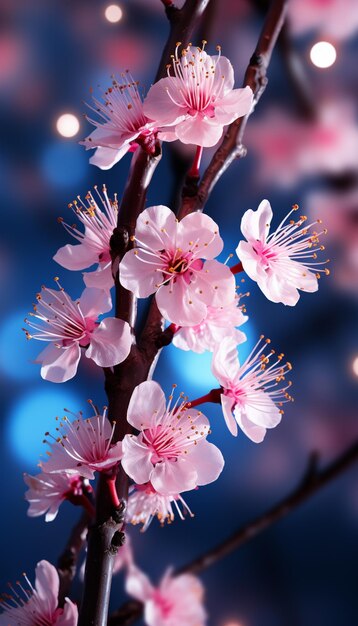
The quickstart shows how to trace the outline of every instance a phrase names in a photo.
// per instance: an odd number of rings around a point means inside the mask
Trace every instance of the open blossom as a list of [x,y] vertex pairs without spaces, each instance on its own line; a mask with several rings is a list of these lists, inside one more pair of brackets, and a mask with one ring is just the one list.
[[[192,518],[192,512],[180,494],[169,495],[163,495],[157,492],[149,482],[142,485],[133,485],[130,490],[126,512],[126,520],[134,525],[139,524],[143,524],[142,531],[146,531],[155,516],[161,524],[170,523],[174,520],[175,512],[179,515],[180,519],[185,520],[184,515],[187,511]],[[183,510],[181,510],[180,505],[182,506]]]
[[241,331],[236,328],[246,322],[248,317],[243,314],[242,307],[238,306],[239,296],[236,296],[232,302],[224,306],[214,307],[208,305],[206,316],[201,323],[193,326],[183,327],[176,332],[173,338],[173,343],[176,347],[186,351],[190,350],[198,353],[202,353],[207,350],[214,351],[215,347],[224,337],[229,336],[233,338],[237,344],[243,343],[246,339],[246,335]]
[[[252,107],[253,99],[252,91],[249,86],[242,89],[234,89],[234,74],[232,65],[228,59],[220,55],[220,46],[217,47],[219,54],[215,56],[208,55],[203,48],[192,48],[190,45],[179,53],[179,43],[172,58],[172,64],[168,66],[168,77],[162,79],[152,86],[144,102],[144,112],[148,117],[157,121],[159,126],[175,126],[175,137],[184,143],[207,147],[214,146],[222,136],[224,126],[249,113]],[[167,140],[173,139],[172,132],[169,127],[170,137],[163,134],[163,138]]]
[[340,40],[343,40],[353,35],[358,29],[358,14],[356,0],[292,0],[288,6],[290,21],[290,26],[294,34],[302,34],[312,30],[317,30],[324,36]]
[[276,427],[280,423],[283,412],[282,407],[283,403],[292,400],[287,391],[292,382],[285,383],[285,376],[292,368],[290,363],[282,364],[283,354],[278,354],[275,358],[275,351],[264,352],[270,340],[263,341],[263,336],[259,341],[244,362],[240,366],[235,342],[230,337],[224,338],[213,354],[212,371],[222,387],[222,392],[220,397],[224,418],[229,431],[235,436],[238,434],[238,425],[248,437],[256,443],[260,443],[264,439],[267,429]]
[[23,576],[26,583],[16,582],[16,589],[10,585],[13,595],[4,594],[1,599],[1,606],[4,610],[0,615],[0,626],[77,626],[78,612],[76,605],[66,598],[64,608],[58,608],[59,578],[56,568],[46,560],[42,560],[37,564],[36,571],[35,586],[33,586],[25,574]]
[[122,465],[127,474],[139,485],[150,482],[155,490],[163,495],[175,495],[215,481],[223,470],[224,460],[220,451],[217,447],[206,440],[209,430],[209,422],[201,412],[185,408],[185,402],[170,407],[172,396],[167,407],[164,394],[157,382],[147,380],[136,387],[129,402],[127,421],[141,433],[137,436],[127,434],[123,440],[123,454]]
[[171,322],[181,326],[190,326],[201,323],[206,316],[208,306],[224,306],[232,301],[236,280],[227,266],[213,259],[220,253],[223,247],[217,224],[207,215],[197,212],[186,216],[179,222],[172,211],[164,206],[153,206],[142,212],[137,221],[135,233],[136,248],[127,252],[119,266],[121,284],[127,289],[133,291],[137,297],[146,297],[155,292],[157,305],[163,316]]
[[86,486],[81,478],[78,474],[63,472],[51,475],[43,472],[33,476],[24,473],[24,480],[29,488],[25,494],[25,498],[29,503],[29,508],[27,513],[29,517],[37,517],[45,514],[45,521],[48,522],[52,521],[56,518],[60,505],[67,499],[75,500],[76,498],[80,499],[84,494],[84,487],[88,492],[88,485]]
[[175,577],[168,568],[157,588],[153,586],[148,578],[143,572],[133,565],[130,569],[126,582],[126,591],[132,596],[144,604],[144,620],[147,626],[204,626],[206,622],[206,614],[203,604],[204,591],[203,586],[198,578],[189,574],[183,574]]
[[61,286],[58,291],[43,286],[41,292],[37,296],[37,304],[30,316],[41,323],[26,318],[25,322],[37,332],[30,332],[24,329],[28,339],[32,338],[51,343],[38,356],[36,362],[41,363],[41,374],[42,378],[58,383],[67,381],[75,376],[81,355],[81,347],[86,348],[85,355],[101,367],[111,367],[121,362],[128,356],[131,345],[131,333],[129,324],[120,319],[110,317],[98,322],[98,316],[111,310],[112,302],[109,293],[95,288],[86,288],[78,301],[73,301]]
[[81,232],[76,225],[69,225],[61,217],[59,220],[69,234],[73,236],[80,244],[74,245],[68,244],[60,248],[53,258],[59,264],[69,270],[81,270],[89,267],[96,263],[98,267],[96,271],[83,273],[85,286],[109,290],[114,284],[111,268],[110,241],[113,231],[117,224],[118,205],[117,198],[112,201],[108,198],[107,189],[103,185],[103,198],[95,188],[104,211],[102,210],[90,191],[86,197],[87,204],[80,197],[69,204],[69,208],[73,210],[76,216],[83,225],[85,230]]
[[320,269],[326,262],[316,262],[317,254],[315,249],[324,249],[319,243],[319,237],[324,231],[318,233],[311,228],[322,222],[317,220],[306,226],[306,216],[302,216],[296,221],[287,219],[300,207],[295,205],[276,230],[269,234],[271,221],[273,216],[270,204],[267,200],[263,200],[256,211],[249,210],[243,215],[241,223],[241,230],[247,241],[240,241],[236,251],[246,272],[252,280],[256,281],[265,296],[271,301],[293,306],[297,303],[300,295],[298,290],[313,292],[318,291],[318,280],[322,272],[329,274],[328,268]]
[[144,113],[142,100],[138,91],[138,83],[134,81],[130,75],[127,73],[122,75],[121,81],[113,80],[112,85],[104,94],[103,101],[93,98],[94,106],[87,105],[96,114],[96,119],[87,116],[87,120],[97,128],[81,143],[88,149],[96,149],[94,156],[90,159],[91,163],[104,170],[109,169],[119,161],[127,152],[135,150],[138,145],[142,145],[147,151],[154,153],[155,149],[156,123],[148,119]]
[[[85,478],[93,479],[95,471],[106,472],[118,464],[122,455],[122,442],[113,443],[113,439],[115,424],[111,425],[107,417],[105,408],[102,415],[96,415],[90,418],[83,418],[81,413],[72,423],[65,415],[60,421],[57,430],[57,435],[50,440],[43,441],[50,446],[51,451],[47,452],[48,460],[42,464],[42,472],[56,473],[69,472],[76,473]],[[45,433],[48,438],[50,433]]]

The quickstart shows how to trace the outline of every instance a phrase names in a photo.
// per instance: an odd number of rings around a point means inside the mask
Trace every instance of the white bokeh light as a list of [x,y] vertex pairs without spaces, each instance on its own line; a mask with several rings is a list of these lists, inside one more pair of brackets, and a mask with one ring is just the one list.
[[113,4],[114,5],[109,5],[105,10],[105,17],[109,22],[114,23],[119,22],[123,16],[123,12],[121,8],[117,5]]
[[74,115],[70,113],[67,113],[62,115],[57,119],[56,126],[58,132],[61,136],[66,137],[74,137],[78,133],[80,128],[80,124],[78,118]]
[[358,356],[356,356],[353,361],[352,364],[352,370],[354,374],[354,375],[358,377]]
[[337,56],[335,47],[330,43],[326,41],[320,41],[313,45],[310,52],[310,58],[312,62],[316,67],[323,68],[327,68],[333,65],[335,61]]

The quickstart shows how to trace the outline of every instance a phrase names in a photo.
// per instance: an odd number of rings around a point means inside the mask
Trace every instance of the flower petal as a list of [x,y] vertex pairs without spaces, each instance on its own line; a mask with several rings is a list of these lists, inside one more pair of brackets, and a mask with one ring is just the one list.
[[234,409],[234,414],[236,419],[239,426],[247,437],[255,443],[261,443],[266,435],[266,428],[257,425],[252,423],[248,418],[243,410],[237,404]]
[[200,272],[200,276],[205,282],[209,283],[213,290],[213,298],[210,303],[210,306],[216,307],[228,305],[234,300],[236,291],[235,290],[235,278],[229,267],[215,260],[209,260],[204,263],[202,271]]
[[119,271],[120,283],[127,289],[135,294],[138,298],[144,298],[155,292],[157,288],[156,286],[162,279],[162,274],[157,271],[159,265],[157,261],[153,260],[153,256],[149,254],[144,250],[140,249],[135,249],[127,252],[119,265]]
[[111,367],[125,360],[130,351],[132,342],[131,335],[131,330],[129,324],[121,319],[113,318],[105,318],[91,334],[90,344],[85,354],[88,358],[92,358],[96,364],[102,367]]
[[80,270],[89,267],[98,261],[98,255],[94,249],[82,243],[83,244],[74,245],[68,244],[60,248],[54,256],[53,259],[63,267],[69,270]]
[[65,603],[63,612],[55,622],[54,626],[77,626],[78,618],[78,609],[76,605],[70,600],[66,596]]
[[215,481],[222,472],[225,462],[222,454],[218,447],[204,439],[197,442],[197,445],[191,446],[185,460],[193,465],[197,473],[197,485],[199,486],[208,484]]
[[140,570],[136,566],[132,565],[129,569],[128,574],[126,578],[125,588],[127,593],[138,600],[144,603],[152,596],[154,590],[152,586],[148,577]]
[[218,99],[215,103],[215,121],[219,124],[226,125],[241,117],[250,113],[253,102],[253,93],[250,87],[247,87],[243,89],[235,89],[228,93],[222,98]]
[[162,314],[167,320],[180,326],[191,326],[200,323],[206,315],[207,307],[202,301],[199,295],[187,284],[183,278],[179,277],[176,281],[169,285],[164,285],[159,288],[156,294],[156,301],[159,309]]
[[240,365],[237,350],[237,345],[233,338],[229,337],[225,337],[215,350],[213,354],[212,364],[211,368],[212,372],[224,389],[230,387],[230,383],[234,381],[239,374],[240,370]]
[[190,144],[205,147],[211,147],[217,144],[223,133],[223,125],[216,123],[208,118],[202,116],[197,113],[195,116],[187,118],[181,122],[176,127],[176,133],[179,140],[186,144]]
[[246,400],[245,405],[245,414],[248,420],[249,420],[254,424],[262,427],[266,429],[276,427],[281,421],[282,417],[280,411],[268,394],[259,390],[250,395]]
[[51,614],[55,612],[58,604],[59,582],[59,577],[56,569],[52,564],[45,560],[42,560],[37,564],[35,572],[36,573],[35,588],[40,598],[48,604],[49,612]]
[[139,241],[139,247],[141,247],[141,239],[145,240],[145,247],[155,251],[157,251],[168,248],[168,244],[175,245],[176,236],[178,224],[175,214],[167,207],[163,205],[158,205],[149,207],[140,214],[137,220],[135,234]]
[[96,320],[98,316],[111,310],[112,308],[112,300],[110,294],[101,289],[89,288],[88,287],[84,289],[79,301],[79,306],[82,313],[85,318],[91,318]]
[[197,486],[197,471],[191,463],[187,463],[185,459],[178,458],[176,461],[168,460],[167,459],[162,462],[156,464],[151,475],[151,482],[155,490],[164,495],[171,495],[176,494],[193,489]]
[[126,435],[123,440],[122,445],[123,456],[122,461],[122,465],[126,473],[138,484],[142,484],[149,481],[153,469],[153,465],[150,459],[152,452],[147,445],[143,444],[141,435],[137,437],[133,435]]
[[168,78],[163,78],[157,82],[151,87],[143,104],[143,109],[146,116],[156,122],[158,126],[164,126],[176,124],[183,116],[186,112],[186,108],[181,107],[174,103],[168,94],[168,91],[180,99],[180,81],[173,77]]
[[253,242],[260,241],[265,244],[273,215],[271,206],[268,200],[263,200],[256,211],[249,209],[244,214],[241,221],[241,231],[248,242]]
[[153,425],[153,419],[157,416],[163,415],[165,411],[166,405],[165,396],[163,391],[158,383],[154,381],[145,381],[137,386],[134,390],[129,403],[127,414],[127,421],[138,430],[142,430],[149,428]]
[[203,259],[213,259],[221,253],[224,243],[219,234],[219,228],[215,221],[206,214],[200,212],[196,212],[188,215],[181,220],[178,225],[178,233],[177,246],[186,249],[190,248],[190,242],[195,241],[195,249],[199,251],[198,256]]
[[81,355],[81,351],[79,345],[76,343],[69,347],[63,348],[58,348],[55,344],[51,343],[39,354],[35,362],[38,362],[42,364],[41,371],[41,377],[46,380],[57,383],[65,382],[75,376]]
[[83,273],[83,277],[86,287],[92,288],[101,289],[105,291],[109,291],[114,285],[114,279],[112,275],[111,262],[107,262],[109,263],[100,264],[98,268],[92,272],[87,272]]
[[107,170],[112,168],[128,151],[131,144],[127,143],[119,149],[115,149],[108,147],[97,147],[93,156],[89,159],[89,163],[98,167],[103,170]]
[[235,404],[235,399],[231,397],[221,394],[221,403],[225,422],[231,434],[236,437],[238,433],[237,423],[232,413],[233,408]]

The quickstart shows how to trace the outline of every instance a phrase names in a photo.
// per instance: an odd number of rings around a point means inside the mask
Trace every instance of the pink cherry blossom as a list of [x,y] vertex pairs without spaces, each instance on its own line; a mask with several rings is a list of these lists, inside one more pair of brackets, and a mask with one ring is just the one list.
[[69,270],[79,270],[87,268],[96,263],[99,265],[96,271],[83,273],[86,286],[108,290],[114,285],[111,267],[110,240],[114,229],[117,225],[118,203],[116,195],[113,202],[108,198],[107,189],[103,185],[103,196],[95,189],[104,210],[102,210],[90,191],[86,197],[87,204],[80,197],[68,205],[86,229],[82,232],[74,225],[69,225],[61,217],[59,220],[69,234],[73,236],[80,244],[74,245],[68,244],[60,248],[53,258],[59,264]]
[[272,218],[272,210],[270,204],[267,200],[263,200],[256,211],[249,210],[243,215],[241,223],[241,230],[247,241],[240,241],[236,251],[242,263],[244,269],[251,279],[255,280],[266,297],[273,302],[294,306],[300,297],[299,290],[314,292],[318,290],[318,279],[321,272],[329,274],[328,268],[320,269],[321,265],[328,261],[316,262],[317,254],[314,249],[319,249],[319,237],[324,231],[318,232],[311,229],[322,221],[317,220],[308,225],[305,224],[307,217],[302,215],[297,221],[288,219],[299,207],[295,204],[276,230],[269,234],[270,225]]
[[144,620],[147,626],[204,626],[206,622],[206,613],[203,606],[204,588],[198,578],[190,574],[184,574],[174,577],[170,569],[168,569],[157,587],[153,586],[148,578],[143,572],[133,565],[126,580],[126,591],[132,596],[144,604]]
[[[212,371],[222,387],[221,399],[222,409],[226,424],[232,435],[237,436],[238,430],[237,425],[254,443],[260,443],[264,439],[267,429],[276,427],[280,423],[283,412],[282,403],[293,400],[286,390],[291,386],[291,382],[285,383],[285,376],[292,368],[290,363],[282,364],[283,354],[275,355],[274,349],[265,354],[266,348],[270,341],[263,342],[263,335],[242,365],[239,361],[235,342],[231,337],[224,338],[214,351],[212,365]],[[285,384],[280,386],[281,381]]]
[[37,564],[36,571],[35,586],[33,586],[25,573],[23,576],[26,583],[16,582],[16,589],[10,585],[13,595],[5,594],[1,599],[1,604],[3,611],[0,616],[0,626],[16,625],[27,626],[77,626],[78,612],[76,605],[66,598],[64,608],[58,608],[59,578],[56,568],[46,560],[42,560]]
[[[170,523],[174,520],[175,512],[179,515],[180,519],[185,520],[184,515],[187,511],[191,517],[193,516],[192,512],[180,494],[169,495],[162,495],[156,491],[150,483],[146,483],[142,485],[131,485],[126,514],[127,521],[134,525],[143,523],[142,532],[146,531],[154,518],[156,516],[161,524]],[[179,508],[181,503],[183,511]]]
[[162,79],[152,86],[144,102],[144,111],[147,116],[155,121],[161,126],[174,126],[175,138],[170,128],[168,137],[163,133],[162,138],[166,140],[178,139],[184,143],[205,147],[214,146],[221,138],[224,127],[236,119],[249,113],[252,107],[253,99],[252,91],[249,86],[242,89],[234,89],[234,74],[232,65],[228,59],[220,55],[220,46],[217,47],[219,54],[212,57],[207,54],[203,48],[192,48],[190,45],[179,53],[179,43],[172,58],[172,64],[168,66],[168,77]]
[[140,431],[140,435],[126,435],[123,440],[123,454],[122,465],[127,474],[139,485],[150,482],[155,490],[163,495],[175,495],[215,481],[223,470],[224,460],[220,451],[217,447],[206,440],[209,430],[209,421],[200,411],[185,408],[185,401],[178,405],[179,399],[171,409],[172,395],[167,406],[165,404],[165,396],[160,386],[155,381],[146,381],[136,387],[129,403],[127,419],[130,424]]
[[31,517],[37,517],[45,514],[45,522],[53,521],[56,517],[60,506],[65,499],[75,500],[84,497],[84,490],[89,491],[89,485],[84,483],[79,474],[72,474],[65,472],[51,475],[43,472],[33,476],[24,473],[24,480],[29,488],[25,494],[25,498],[30,504],[27,514]]
[[98,322],[98,316],[111,310],[112,302],[109,293],[95,288],[86,288],[78,301],[73,301],[59,284],[59,291],[43,287],[41,293],[37,295],[37,303],[34,307],[34,312],[30,313],[31,318],[35,318],[39,323],[26,318],[25,322],[37,332],[31,333],[24,329],[28,340],[32,338],[51,343],[38,356],[36,362],[41,364],[41,374],[42,378],[58,383],[67,381],[75,376],[81,355],[81,347],[86,348],[85,355],[101,367],[111,367],[121,362],[128,356],[131,345],[131,333],[129,324],[120,319],[110,317]]
[[175,334],[173,338],[173,343],[176,347],[186,351],[192,350],[193,352],[202,353],[207,350],[212,352],[218,343],[226,336],[230,336],[239,344],[246,341],[246,335],[241,331],[236,328],[246,322],[248,317],[243,314],[242,306],[238,306],[239,296],[236,296],[232,302],[224,306],[214,307],[208,305],[206,316],[201,323],[194,326],[184,327],[180,328]]
[[120,81],[113,80],[112,85],[105,93],[102,100],[93,97],[94,106],[88,105],[91,110],[96,114],[96,119],[87,116],[87,120],[97,128],[81,143],[88,149],[97,148],[94,155],[89,162],[104,170],[109,169],[114,165],[128,152],[135,150],[138,145],[142,145],[148,152],[155,153],[156,123],[148,119],[144,113],[142,101],[138,89],[138,83],[134,81],[130,73],[122,74]]
[[315,30],[325,37],[333,37],[334,39],[343,40],[353,35],[358,29],[358,14],[356,0],[292,0],[288,6],[290,21],[290,26],[294,34],[302,34],[308,31]]
[[197,212],[186,216],[179,222],[172,211],[164,206],[153,206],[142,212],[137,221],[135,233],[136,248],[127,252],[119,266],[121,284],[127,289],[133,291],[137,297],[146,297],[155,292],[157,305],[163,316],[170,321],[181,326],[189,326],[200,324],[207,314],[207,306],[224,306],[232,301],[232,296],[235,286],[235,279],[227,266],[213,259],[221,252],[223,245],[217,224],[207,215]]
[[[107,472],[118,464],[122,456],[122,442],[113,443],[115,424],[111,425],[107,417],[107,411],[105,407],[102,415],[96,415],[90,418],[83,418],[81,413],[72,423],[65,415],[59,422],[56,437],[43,440],[51,447],[47,454],[49,459],[41,465],[43,472],[56,473],[69,472],[76,473],[85,478],[93,479],[96,471]],[[50,433],[46,433],[47,437],[51,437]]]

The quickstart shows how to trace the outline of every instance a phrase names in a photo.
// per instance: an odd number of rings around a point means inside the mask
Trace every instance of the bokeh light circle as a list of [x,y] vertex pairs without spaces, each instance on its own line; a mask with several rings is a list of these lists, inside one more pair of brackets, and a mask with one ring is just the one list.
[[80,124],[78,118],[74,115],[70,113],[65,113],[60,116],[57,120],[56,125],[57,130],[60,135],[66,138],[74,137],[78,133],[80,128]]
[[310,52],[310,57],[311,61],[316,67],[321,68],[326,68],[331,67],[334,63],[336,59],[337,55],[335,47],[330,43],[326,41],[320,41],[313,45]]
[[33,472],[37,465],[40,457],[45,458],[48,447],[42,442],[46,431],[55,432],[56,424],[55,417],[64,415],[64,406],[75,413],[83,408],[84,402],[79,396],[66,388],[56,389],[51,385],[47,388],[40,388],[23,395],[13,406],[9,413],[6,431],[7,444],[21,465],[26,465],[25,469],[31,467]]
[[117,5],[113,4],[114,5],[109,5],[105,10],[105,17],[108,21],[112,23],[116,23],[120,21],[122,19],[123,13],[122,9]]
[[353,374],[358,377],[358,356],[356,356],[353,361],[352,364],[352,366]]

